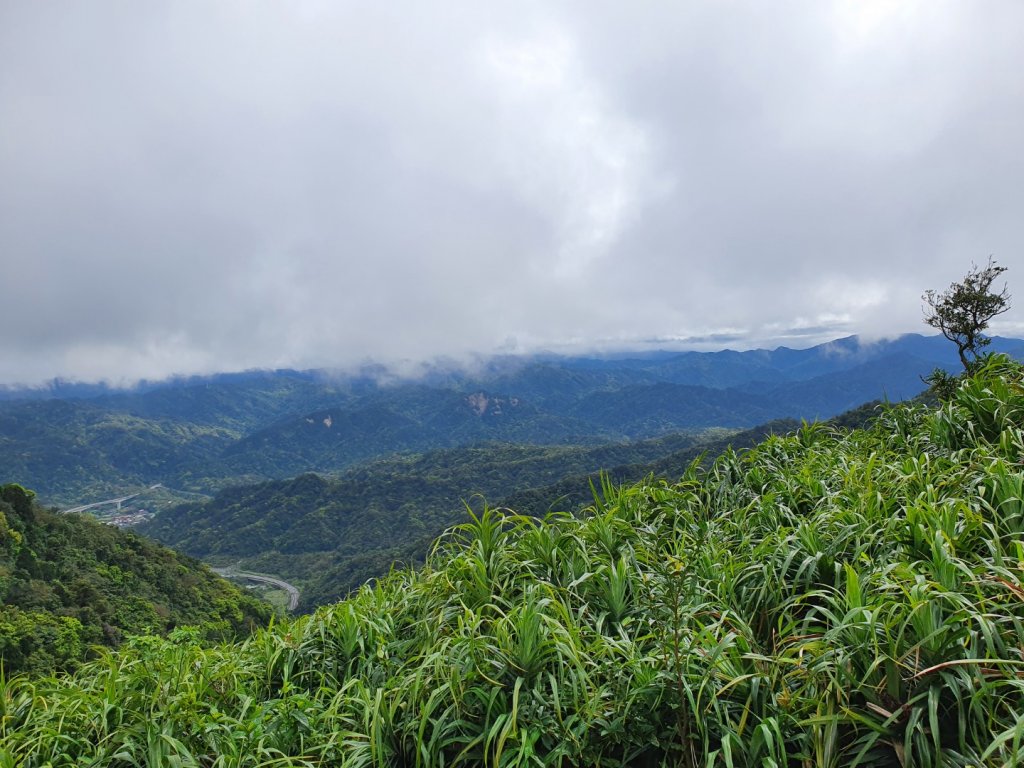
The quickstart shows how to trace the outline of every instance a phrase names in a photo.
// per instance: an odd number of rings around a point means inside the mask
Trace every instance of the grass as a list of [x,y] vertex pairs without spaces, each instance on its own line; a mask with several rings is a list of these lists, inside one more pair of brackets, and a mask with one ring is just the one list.
[[139,638],[68,677],[0,682],[0,766],[457,766],[1010,766],[1024,763],[1024,388],[1020,367],[995,357],[941,409],[901,406],[882,410],[873,429],[846,433],[812,425],[741,454],[728,452],[705,470],[696,462],[678,481],[602,487],[584,518],[556,514],[543,521],[489,509],[443,536],[421,572],[398,572],[315,614],[275,625],[240,644],[204,648],[188,629],[167,639]]

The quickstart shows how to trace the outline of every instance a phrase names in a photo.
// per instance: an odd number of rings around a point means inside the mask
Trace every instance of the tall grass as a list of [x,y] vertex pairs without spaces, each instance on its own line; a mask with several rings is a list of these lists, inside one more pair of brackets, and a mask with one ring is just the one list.
[[622,489],[604,485],[593,508],[579,520],[563,513],[538,521],[488,509],[440,539],[424,570],[394,573],[339,604],[261,632],[242,644],[205,648],[186,630],[167,640],[140,637],[119,653],[106,653],[70,678],[0,680],[0,766],[497,766],[1003,766],[1024,764],[1024,391],[1020,367],[996,357],[938,411],[905,405],[884,409],[871,430],[841,433],[813,424],[742,454],[728,453],[704,470],[696,463],[675,483],[650,480]]

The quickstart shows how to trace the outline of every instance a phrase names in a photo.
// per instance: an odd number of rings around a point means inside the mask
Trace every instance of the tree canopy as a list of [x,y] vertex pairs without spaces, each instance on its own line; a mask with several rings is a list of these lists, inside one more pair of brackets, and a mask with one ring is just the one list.
[[961,362],[966,370],[978,355],[979,350],[990,343],[984,332],[993,318],[1006,312],[1010,307],[1010,296],[1005,283],[1000,291],[995,289],[995,282],[1008,268],[999,265],[990,257],[984,269],[974,264],[962,281],[952,283],[946,291],[939,293],[933,290],[926,291],[922,298],[926,302],[925,322],[938,330],[948,339],[956,344]]
[[272,608],[220,578],[202,564],[128,532],[76,514],[55,514],[34,502],[34,493],[14,483],[0,485],[0,677],[23,671],[41,674],[56,670],[71,670],[94,654],[92,646],[118,646],[128,636],[152,633],[161,634],[183,626],[194,626],[204,638],[219,640],[247,636],[254,626],[265,625],[271,618]]

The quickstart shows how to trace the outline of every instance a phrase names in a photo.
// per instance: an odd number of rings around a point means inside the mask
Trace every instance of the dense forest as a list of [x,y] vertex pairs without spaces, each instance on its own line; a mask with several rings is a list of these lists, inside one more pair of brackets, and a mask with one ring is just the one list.
[[74,668],[88,656],[95,645],[117,647],[130,635],[162,633],[187,625],[208,640],[240,638],[257,626],[265,626],[271,618],[270,607],[220,578],[196,560],[174,552],[141,537],[82,516],[56,514],[36,504],[33,493],[15,484],[0,486],[0,666],[6,674],[24,670],[41,673]]
[[[777,418],[825,419],[872,399],[900,400],[918,394],[923,376],[937,367],[958,367],[957,357],[944,338],[913,335],[869,343],[852,337],[805,349],[637,354],[633,356],[495,358],[473,372],[453,366],[427,369],[419,379],[396,379],[379,370],[346,373],[262,371],[143,384],[130,391],[57,384],[48,389],[0,390],[0,482],[18,482],[37,491],[44,503],[70,507],[141,492],[131,504],[150,511],[233,485],[293,477],[310,471],[328,475],[396,452],[415,453],[495,442],[590,445],[629,442],[713,427],[743,430]],[[1024,341],[995,338],[992,349],[1022,356]]]
[[0,750],[10,766],[359,766],[594,766],[1009,766],[1024,762],[1024,630],[1024,369],[1003,357],[992,357],[937,408],[911,403],[883,408],[867,430],[810,424],[741,452],[728,451],[708,466],[695,461],[677,479],[604,487],[600,500],[581,515],[554,514],[543,520],[486,509],[439,540],[423,570],[395,572],[332,607],[259,631],[246,641],[207,647],[188,633],[129,642],[67,677],[18,677],[0,682]]
[[226,489],[209,501],[182,505],[165,510],[138,530],[177,549],[213,562],[278,574],[300,586],[304,611],[338,599],[368,580],[386,574],[395,562],[407,565],[422,563],[433,540],[446,528],[467,519],[467,508],[479,510],[486,501],[539,517],[552,510],[575,511],[593,499],[593,486],[600,485],[602,472],[616,482],[635,481],[651,473],[668,478],[679,473],[700,454],[717,455],[731,444],[745,447],[773,431],[786,431],[797,425],[792,421],[776,421],[742,433],[720,430],[605,446],[542,446],[493,443],[389,457],[358,465],[333,479],[307,474],[292,479]]

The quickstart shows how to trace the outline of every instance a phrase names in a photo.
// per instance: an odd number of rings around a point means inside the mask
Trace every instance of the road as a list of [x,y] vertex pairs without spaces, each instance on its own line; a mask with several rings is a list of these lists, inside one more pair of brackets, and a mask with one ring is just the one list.
[[97,507],[110,504],[120,505],[121,503],[137,497],[142,494],[141,492],[118,498],[111,499],[80,506],[64,510],[64,513],[76,513]]
[[212,568],[215,572],[224,577],[241,578],[248,580],[269,584],[277,587],[287,592],[289,597],[288,610],[293,611],[298,607],[300,593],[297,587],[281,579],[269,575],[244,571],[236,570],[232,568]]
[[[63,510],[64,513],[77,513],[105,505],[115,505],[119,506],[122,503],[146,494],[146,489],[132,494],[79,506]],[[203,499],[212,498],[207,494],[191,491],[186,491],[170,488],[161,483],[158,483],[150,486],[147,490],[151,491],[161,489],[174,494],[184,496],[194,496]]]
[[[213,570],[221,576],[242,578],[247,580],[269,584],[285,591],[288,595],[288,610],[293,611],[298,607],[300,592],[295,586],[281,579],[269,575],[245,571],[236,570],[232,568],[214,568]],[[113,504],[119,505],[124,502],[142,495],[143,491],[134,494],[84,505],[65,510],[64,513],[76,513],[104,505]],[[161,484],[150,486],[150,490],[166,487]]]

